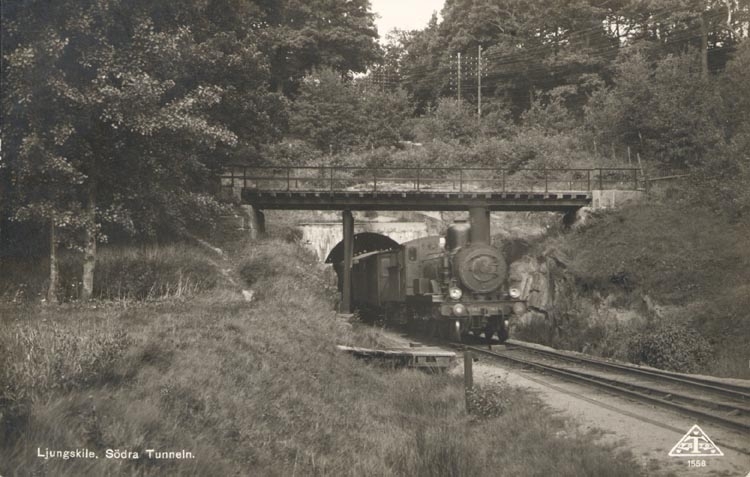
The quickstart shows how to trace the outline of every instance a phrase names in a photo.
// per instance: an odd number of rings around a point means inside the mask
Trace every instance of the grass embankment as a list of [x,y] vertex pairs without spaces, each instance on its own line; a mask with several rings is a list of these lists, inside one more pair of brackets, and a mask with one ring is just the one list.
[[[357,344],[360,338],[332,312],[333,283],[322,274],[313,258],[294,244],[271,240],[251,245],[235,260],[239,274],[257,294],[254,302],[244,302],[236,291],[220,287],[188,299],[170,299],[150,303],[123,301],[53,307],[3,304],[0,336],[1,368],[0,471],[4,476],[23,475],[75,476],[90,475],[426,475],[634,475],[638,468],[631,457],[594,444],[594,435],[579,436],[570,425],[550,416],[535,400],[514,389],[496,389],[494,401],[478,406],[477,415],[466,414],[460,378],[370,367],[334,350],[335,343]],[[96,453],[100,459],[45,460],[37,457],[37,448],[57,450],[84,448]],[[158,460],[145,458],[145,449],[191,451],[194,460]],[[139,452],[141,459],[105,459],[105,449]]]
[[[543,247],[561,249],[569,259],[566,275],[572,276],[577,290],[594,304],[593,309],[584,310],[573,306],[557,311],[571,316],[577,312],[579,317],[561,322],[562,334],[557,343],[580,349],[585,341],[592,343],[599,353],[643,362],[680,371],[695,371],[730,377],[749,378],[747,343],[750,339],[750,225],[749,221],[730,222],[724,217],[705,209],[684,207],[667,201],[647,204],[599,214],[578,231],[555,236],[545,241]],[[637,312],[640,318],[614,325],[618,320],[600,314],[607,308],[631,309]]]

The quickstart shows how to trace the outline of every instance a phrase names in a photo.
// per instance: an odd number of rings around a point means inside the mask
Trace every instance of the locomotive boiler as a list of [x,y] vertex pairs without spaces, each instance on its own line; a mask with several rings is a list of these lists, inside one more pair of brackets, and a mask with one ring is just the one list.
[[431,236],[406,242],[391,250],[365,253],[354,257],[352,263],[352,303],[365,319],[412,325],[417,328],[428,330],[442,337],[457,340],[470,332],[477,336],[482,332],[489,341],[496,334],[501,343],[508,338],[509,322],[513,316],[525,312],[526,307],[517,284],[509,282],[508,265],[499,249],[491,245],[489,212],[483,208],[470,209],[470,222],[458,221],[449,227],[445,237]]

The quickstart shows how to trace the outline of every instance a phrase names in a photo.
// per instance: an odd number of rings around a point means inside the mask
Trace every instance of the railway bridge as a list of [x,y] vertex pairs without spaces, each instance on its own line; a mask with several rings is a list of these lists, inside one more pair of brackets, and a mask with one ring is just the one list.
[[352,210],[403,211],[469,211],[473,214],[488,214],[493,211],[538,211],[561,212],[566,223],[572,223],[579,208],[591,205],[596,195],[608,190],[642,190],[645,183],[639,168],[510,169],[458,167],[427,168],[417,167],[382,167],[378,168],[338,166],[304,167],[270,167],[235,165],[229,167],[221,177],[222,188],[229,189],[245,203],[252,206],[256,231],[263,233],[265,229],[264,210],[342,210],[344,278],[342,302],[342,312],[350,312],[351,282],[349,275],[354,247],[354,225]]

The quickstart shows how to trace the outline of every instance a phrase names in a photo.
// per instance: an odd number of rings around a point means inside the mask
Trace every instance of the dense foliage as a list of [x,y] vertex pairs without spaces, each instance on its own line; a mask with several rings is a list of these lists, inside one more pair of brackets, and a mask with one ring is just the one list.
[[3,5],[3,159],[0,177],[2,188],[2,248],[13,254],[26,245],[17,238],[24,229],[10,222],[44,225],[48,238],[51,289],[57,287],[56,248],[61,242],[84,250],[84,299],[92,295],[96,244],[111,235],[135,234],[153,239],[185,234],[192,225],[210,223],[222,208],[215,198],[215,177],[225,164],[239,160],[258,162],[262,146],[278,141],[287,128],[287,101],[280,91],[293,88],[312,67],[329,66],[344,74],[364,69],[377,53],[376,34],[366,0],[347,2],[209,2],[77,1],[47,2],[31,0]]
[[319,150],[332,154],[347,150],[395,145],[401,139],[406,120],[410,113],[406,95],[401,92],[385,92],[367,85],[344,80],[333,70],[325,69],[317,73],[307,76],[301,84],[298,99],[293,103],[290,124],[292,136],[308,142]]
[[[747,188],[750,141],[750,56],[748,0],[598,1],[447,0],[441,13],[420,31],[390,31],[388,44],[379,45],[368,0],[325,2],[238,0],[155,2],[110,0],[45,2],[31,0],[3,5],[3,160],[0,164],[1,201],[0,240],[5,254],[18,254],[20,249],[47,247],[52,258],[58,242],[84,250],[84,279],[92,274],[97,242],[136,235],[158,241],[185,234],[200,224],[209,224],[222,208],[215,198],[217,173],[228,163],[405,165],[562,166],[641,165],[648,175],[676,169],[692,172],[694,186],[684,200],[712,204],[738,221],[750,206]],[[480,70],[482,101],[480,118],[477,87]],[[458,89],[458,53],[462,54],[461,85]]]

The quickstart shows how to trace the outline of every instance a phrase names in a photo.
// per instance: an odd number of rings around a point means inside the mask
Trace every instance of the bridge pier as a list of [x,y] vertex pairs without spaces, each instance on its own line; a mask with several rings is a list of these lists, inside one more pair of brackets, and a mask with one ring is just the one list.
[[563,224],[565,228],[569,228],[574,225],[575,221],[576,223],[578,209],[572,209],[567,211],[566,211],[563,216]]
[[352,313],[352,299],[351,301],[352,287],[351,272],[353,251],[354,231],[354,220],[351,210],[344,210],[342,214],[344,251],[343,270],[342,299],[340,313]]
[[256,207],[251,206],[249,216],[250,235],[252,239],[257,239],[263,237],[265,234],[265,216],[262,210]]

